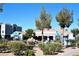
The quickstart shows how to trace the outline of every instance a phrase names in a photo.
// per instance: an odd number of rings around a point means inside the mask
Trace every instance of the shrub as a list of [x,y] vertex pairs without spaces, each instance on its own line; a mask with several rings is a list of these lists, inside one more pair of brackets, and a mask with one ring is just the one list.
[[72,47],[76,47],[76,40],[70,40],[70,41]]
[[5,47],[5,45],[4,44],[0,44],[0,52],[4,51]]
[[27,44],[27,40],[21,40],[26,44]]
[[37,46],[39,46],[45,55],[48,54],[49,54],[48,47],[49,46],[43,43],[41,43]]
[[53,49],[52,44],[52,43],[49,43],[45,45],[43,49],[45,55],[46,53],[46,55],[49,54],[49,55],[53,54],[54,47]]
[[62,48],[61,43],[57,42],[52,42],[54,43],[50,42],[46,44],[39,44],[39,46],[45,55],[50,55],[55,53],[56,52],[62,51],[61,50]]
[[3,52],[7,52],[5,53],[10,52],[8,45],[7,47],[7,42],[1,41],[0,44],[0,52],[2,53]]
[[26,48],[32,50],[34,46],[32,45],[27,45]]
[[35,55],[33,51],[34,50],[26,50],[24,54],[27,56],[34,56]]
[[79,49],[79,41],[77,41],[77,46]]
[[61,43],[57,42],[54,42],[53,44],[54,52],[58,52],[61,51],[62,47]]
[[1,39],[0,42],[0,44],[3,44],[4,43]]
[[18,53],[16,51],[20,52],[20,51],[25,49],[26,48],[25,44],[21,41],[11,41],[6,44],[9,46],[10,46],[12,53],[13,51],[15,55],[16,54]]
[[44,42],[43,44],[41,43],[38,45],[41,49],[42,51],[45,46]]
[[50,54],[48,55],[52,54],[52,50],[50,53],[50,50],[48,46],[47,44],[47,46],[45,45],[43,49],[43,52],[45,55]]
[[20,56],[24,55],[23,51],[21,50],[16,50],[14,53],[14,55]]
[[61,43],[61,40],[60,39],[56,39],[55,41],[54,39],[54,42],[58,42]]
[[76,37],[76,42],[78,49],[79,47],[79,33]]
[[[14,55],[20,55],[18,56],[23,55],[25,55],[30,56],[34,54],[33,50],[32,52],[33,46],[34,45],[25,45],[25,43],[21,41],[9,41],[7,44],[11,49],[12,52],[14,52]],[[26,53],[27,53],[27,54],[26,55]]]
[[23,36],[23,40],[27,40],[28,39],[24,34]]

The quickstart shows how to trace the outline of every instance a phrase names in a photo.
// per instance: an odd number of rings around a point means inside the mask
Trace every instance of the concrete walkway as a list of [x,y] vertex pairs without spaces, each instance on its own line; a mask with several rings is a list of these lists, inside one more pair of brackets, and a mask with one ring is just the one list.
[[35,55],[38,56],[43,56],[43,52],[40,48],[36,47],[34,47],[33,50],[35,51]]
[[59,53],[55,56],[72,56],[78,52],[79,52],[79,48],[76,48],[74,49],[70,47],[71,48],[67,48],[63,50],[65,51],[63,53]]

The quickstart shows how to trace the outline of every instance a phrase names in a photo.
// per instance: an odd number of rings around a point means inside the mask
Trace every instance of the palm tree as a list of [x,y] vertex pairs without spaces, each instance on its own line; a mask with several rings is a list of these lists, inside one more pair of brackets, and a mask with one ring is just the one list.
[[[73,11],[70,11],[70,10],[66,8],[62,8],[58,14],[56,16],[57,23],[58,21],[62,31],[61,35],[62,33],[62,38],[64,35],[64,28],[67,27],[67,28],[72,24],[73,20]],[[64,45],[63,41],[63,37],[62,40],[62,42]]]
[[43,42],[43,29],[45,28],[49,28],[47,29],[51,28],[50,24],[51,26],[51,19],[52,19],[50,14],[46,13],[46,11],[43,6],[41,13],[40,12],[40,16],[36,21],[36,28],[40,30],[42,30],[42,44]]
[[76,40],[76,35],[78,35],[79,33],[79,29],[75,28],[76,29],[72,29],[71,31],[74,35],[74,36]]

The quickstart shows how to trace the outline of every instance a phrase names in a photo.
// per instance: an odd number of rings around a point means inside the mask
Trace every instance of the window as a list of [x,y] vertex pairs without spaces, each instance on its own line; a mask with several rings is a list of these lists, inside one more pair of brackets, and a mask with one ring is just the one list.
[[4,31],[1,32],[4,33]]

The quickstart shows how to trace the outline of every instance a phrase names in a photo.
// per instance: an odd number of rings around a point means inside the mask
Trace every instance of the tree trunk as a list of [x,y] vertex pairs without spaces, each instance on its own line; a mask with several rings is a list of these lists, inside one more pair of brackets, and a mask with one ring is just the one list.
[[64,45],[64,37],[63,39],[64,33],[64,28],[61,28],[61,38],[62,36],[61,41],[63,47]]
[[76,46],[77,48],[77,41],[76,36],[75,34],[75,38],[76,42],[75,40]]
[[44,37],[43,32],[43,28],[42,31],[42,45],[43,43],[43,38],[44,40],[43,35]]

